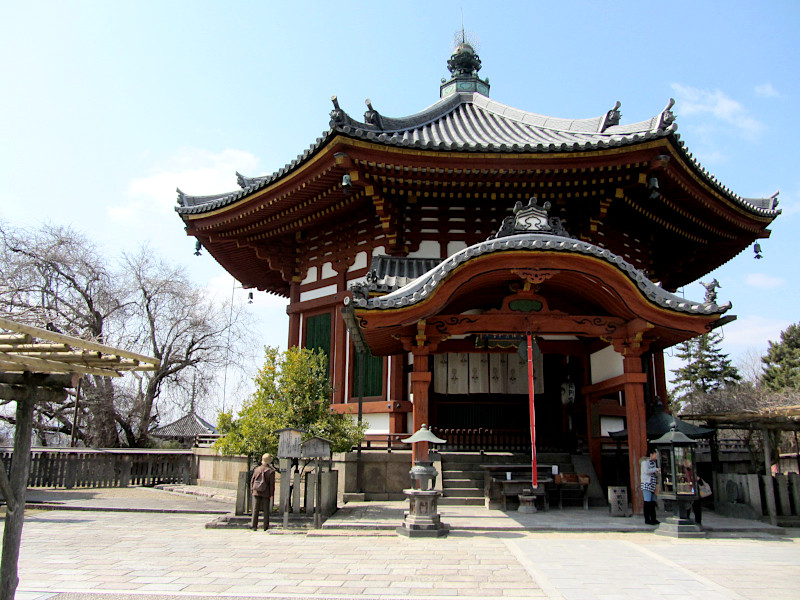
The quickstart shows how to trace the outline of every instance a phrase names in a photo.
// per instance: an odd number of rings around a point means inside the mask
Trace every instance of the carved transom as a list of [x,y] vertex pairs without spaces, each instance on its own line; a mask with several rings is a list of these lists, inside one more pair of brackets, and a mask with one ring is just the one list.
[[525,269],[523,270],[512,270],[512,273],[518,276],[529,284],[525,289],[530,289],[530,286],[536,286],[540,285],[560,272],[559,270],[547,269]]

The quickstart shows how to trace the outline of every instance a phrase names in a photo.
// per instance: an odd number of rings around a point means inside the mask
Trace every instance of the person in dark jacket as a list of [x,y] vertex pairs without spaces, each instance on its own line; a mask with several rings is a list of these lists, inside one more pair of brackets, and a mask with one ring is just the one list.
[[264,530],[266,531],[269,527],[269,521],[275,487],[275,470],[272,466],[273,458],[271,454],[266,453],[262,455],[261,464],[254,470],[250,484],[252,496],[252,510],[251,529],[256,530],[258,523],[259,511],[263,511],[264,515]]

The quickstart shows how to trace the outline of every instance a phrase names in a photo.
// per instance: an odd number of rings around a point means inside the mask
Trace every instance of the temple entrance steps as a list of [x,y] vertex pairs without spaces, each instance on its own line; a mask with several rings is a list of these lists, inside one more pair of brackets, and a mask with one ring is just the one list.
[[[530,464],[530,455],[505,452],[442,452],[441,456],[442,462],[442,488],[443,494],[438,503],[442,505],[484,505],[484,471],[480,466],[487,464]],[[574,471],[571,455],[567,453],[539,453],[536,458],[539,464],[558,465],[559,472],[570,473]]]

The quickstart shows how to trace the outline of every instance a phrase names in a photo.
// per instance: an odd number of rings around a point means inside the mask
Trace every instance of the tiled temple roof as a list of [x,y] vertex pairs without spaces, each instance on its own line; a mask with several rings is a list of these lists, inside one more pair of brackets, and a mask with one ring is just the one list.
[[455,253],[424,274],[401,288],[382,296],[367,298],[354,294],[353,298],[345,298],[344,303],[358,309],[390,309],[410,306],[428,298],[449,273],[465,262],[477,257],[496,252],[525,250],[573,253],[593,256],[604,260],[623,272],[653,304],[681,313],[704,315],[722,314],[731,308],[731,304],[718,305],[714,302],[692,302],[669,292],[654,283],[642,272],[619,256],[608,250],[587,242],[549,234],[518,234],[481,242]]
[[210,434],[217,432],[216,428],[211,424],[194,413],[191,413],[171,423],[154,429],[149,432],[150,435],[161,438],[192,437],[199,435]]
[[401,288],[437,266],[441,261],[441,259],[396,257],[383,255],[373,257],[366,280],[367,285],[366,289],[370,292],[385,293]]
[[249,178],[237,173],[240,189],[230,193],[207,196],[189,196],[178,190],[178,213],[184,215],[205,213],[231,204],[263,188],[289,174],[309,160],[333,138],[340,135],[393,147],[448,152],[513,153],[550,153],[581,152],[632,145],[660,138],[672,137],[687,159],[707,182],[725,196],[755,215],[773,217],[779,214],[776,196],[762,199],[745,199],[732,192],[699,164],[687,150],[680,138],[672,111],[673,101],[653,118],[633,124],[620,125],[619,103],[601,116],[588,119],[563,119],[527,112],[504,105],[476,92],[451,94],[417,114],[401,118],[391,118],[381,115],[369,105],[363,122],[352,118],[340,108],[335,97],[329,130],[296,159],[271,175]]

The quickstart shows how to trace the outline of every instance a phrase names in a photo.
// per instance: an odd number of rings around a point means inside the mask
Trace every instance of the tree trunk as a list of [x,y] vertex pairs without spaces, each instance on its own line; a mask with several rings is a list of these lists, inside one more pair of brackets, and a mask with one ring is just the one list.
[[33,387],[28,387],[25,397],[17,400],[15,437],[14,438],[14,450],[11,468],[10,483],[13,498],[8,498],[2,549],[2,561],[0,565],[0,600],[13,600],[18,583],[18,562],[24,516],[28,476],[30,467],[30,456],[34,401],[35,395]]

